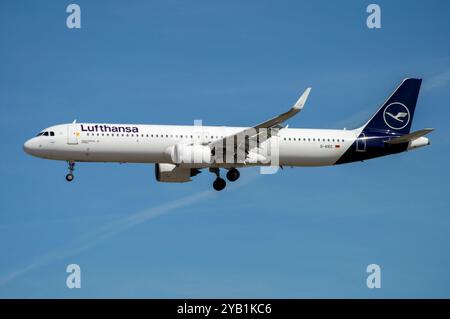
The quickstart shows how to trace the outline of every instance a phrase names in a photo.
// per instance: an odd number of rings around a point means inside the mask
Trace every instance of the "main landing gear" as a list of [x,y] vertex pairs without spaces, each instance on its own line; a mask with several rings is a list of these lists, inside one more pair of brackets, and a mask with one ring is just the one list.
[[65,177],[68,182],[69,182],[73,181],[74,177],[73,172],[75,168],[75,162],[69,161],[68,162],[69,167],[68,165],[69,173],[65,176],[67,177]]
[[216,174],[216,178],[214,182],[213,183],[213,187],[216,191],[220,191],[224,189],[226,187],[226,183],[225,180],[220,177],[220,169],[218,168],[210,168],[209,171]]
[[231,168],[227,173],[226,176],[229,181],[233,182],[237,180],[240,176],[240,172],[236,169],[235,168]]
[[[226,186],[226,181],[222,178],[220,176],[220,169],[218,168],[210,168],[209,171],[216,174],[216,178],[214,182],[213,183],[213,187],[216,191],[220,191],[224,189]],[[226,176],[229,181],[232,182],[236,181],[240,176],[240,174],[238,170],[234,168],[232,168],[227,172]]]

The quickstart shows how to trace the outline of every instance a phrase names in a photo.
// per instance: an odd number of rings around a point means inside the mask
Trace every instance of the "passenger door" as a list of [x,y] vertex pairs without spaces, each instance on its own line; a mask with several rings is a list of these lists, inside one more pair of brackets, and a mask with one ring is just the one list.
[[78,138],[77,133],[78,135],[77,128],[77,123],[67,124],[67,144],[71,145],[75,145],[78,144]]
[[361,133],[359,137],[356,141],[356,152],[365,152],[366,150],[366,141],[365,134],[363,133]]

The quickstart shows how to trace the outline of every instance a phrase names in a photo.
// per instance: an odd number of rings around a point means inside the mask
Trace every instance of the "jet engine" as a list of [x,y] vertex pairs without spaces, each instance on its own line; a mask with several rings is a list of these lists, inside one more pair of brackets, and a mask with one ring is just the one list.
[[173,164],[165,163],[155,164],[155,176],[157,181],[162,182],[169,182],[180,183],[187,182],[191,181],[191,177],[192,177],[200,173],[199,169],[186,168],[178,166]]
[[212,161],[211,149],[207,146],[199,145],[188,145],[179,144],[169,147],[165,152],[166,158],[172,162],[178,164],[183,167],[204,167],[205,164],[210,164]]

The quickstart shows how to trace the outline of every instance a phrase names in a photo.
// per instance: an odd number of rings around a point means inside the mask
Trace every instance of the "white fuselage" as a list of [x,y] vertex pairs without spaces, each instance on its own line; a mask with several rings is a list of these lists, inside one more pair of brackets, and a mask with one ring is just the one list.
[[64,124],[49,127],[24,144],[24,150],[31,155],[47,159],[68,161],[68,172],[65,179],[70,182],[74,179],[73,173],[76,162],[154,163],[156,181],[180,183],[187,182],[206,168],[217,176],[212,185],[215,190],[220,191],[226,187],[226,181],[220,176],[221,168],[226,170],[226,179],[232,183],[240,177],[239,168],[254,166],[264,166],[265,173],[281,166],[327,166],[355,162],[403,152],[431,144],[424,136],[434,130],[429,128],[410,133],[413,115],[422,79],[406,78],[372,117],[362,126],[353,130],[313,129],[284,129],[283,124],[302,110],[312,88],[307,88],[294,105],[287,111],[251,127],[154,125],[77,123]]
[[[194,126],[162,125],[106,124],[84,123],[76,123],[53,126],[43,130],[49,134],[35,137],[26,142],[24,146],[25,151],[32,155],[48,159],[81,162],[109,162],[132,163],[173,163],[167,153],[168,148],[178,144],[200,143],[205,145],[211,142],[247,129],[242,127]],[[278,136],[274,136],[270,139],[278,139],[279,151],[279,165],[292,166],[320,166],[333,165],[355,141],[361,130],[304,129],[294,129],[284,128],[279,131]],[[212,166],[222,166],[216,164]]]

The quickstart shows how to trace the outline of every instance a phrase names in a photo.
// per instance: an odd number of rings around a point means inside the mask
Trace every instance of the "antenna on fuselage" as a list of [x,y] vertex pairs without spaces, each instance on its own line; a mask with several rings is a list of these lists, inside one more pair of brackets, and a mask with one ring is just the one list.
[[71,123],[74,124],[75,124],[77,120],[76,119]]

